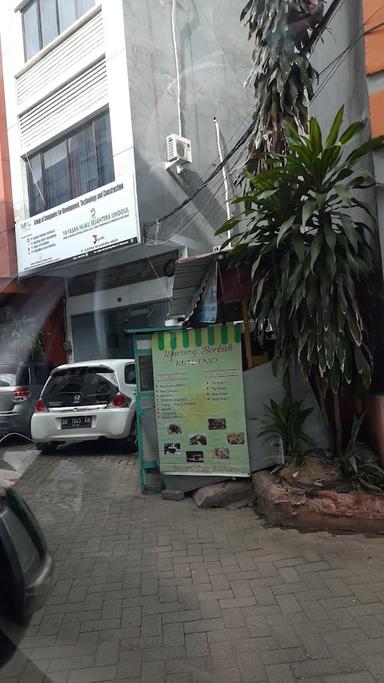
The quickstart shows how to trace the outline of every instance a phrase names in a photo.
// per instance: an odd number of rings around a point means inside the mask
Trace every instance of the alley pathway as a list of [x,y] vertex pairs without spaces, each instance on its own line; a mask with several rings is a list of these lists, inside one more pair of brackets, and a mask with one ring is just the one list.
[[49,457],[38,457],[17,484],[41,522],[56,563],[55,582],[47,605],[34,619],[19,653],[0,675],[1,683],[87,683],[109,681],[145,683],[289,683],[371,683],[384,680],[384,539],[322,533],[306,534],[267,527],[252,509],[199,511],[189,497],[182,502],[165,502],[157,495],[142,496],[138,488],[135,457],[64,453]]

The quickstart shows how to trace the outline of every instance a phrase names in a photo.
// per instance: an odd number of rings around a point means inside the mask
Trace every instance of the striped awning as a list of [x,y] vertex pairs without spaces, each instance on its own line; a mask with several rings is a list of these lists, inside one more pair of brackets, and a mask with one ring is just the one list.
[[175,276],[173,288],[172,302],[170,311],[169,318],[178,318],[183,317],[185,321],[189,320],[196,308],[206,287],[213,267],[220,255],[216,253],[210,253],[203,255],[181,259],[176,262]]
[[224,324],[200,328],[157,332],[155,339],[156,348],[160,351],[173,351],[194,348],[225,345],[228,344],[241,343],[241,324]]

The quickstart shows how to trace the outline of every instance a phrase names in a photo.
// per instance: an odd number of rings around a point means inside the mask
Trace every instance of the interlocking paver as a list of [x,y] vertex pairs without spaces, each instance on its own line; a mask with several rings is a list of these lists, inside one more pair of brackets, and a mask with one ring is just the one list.
[[[230,510],[198,510],[188,497],[183,502],[163,501],[156,495],[142,496],[138,488],[135,457],[65,455],[65,451],[52,457],[38,458],[17,484],[42,523],[56,563],[56,574],[47,606],[35,616],[22,645],[24,656],[13,660],[0,675],[0,683],[41,683],[47,675],[53,683],[85,683],[114,681],[132,683],[288,683],[370,683],[384,679],[384,549],[381,539],[323,533],[302,535],[294,531],[265,527],[252,509]],[[82,472],[81,510],[56,510],[48,493],[57,466],[66,461]]]

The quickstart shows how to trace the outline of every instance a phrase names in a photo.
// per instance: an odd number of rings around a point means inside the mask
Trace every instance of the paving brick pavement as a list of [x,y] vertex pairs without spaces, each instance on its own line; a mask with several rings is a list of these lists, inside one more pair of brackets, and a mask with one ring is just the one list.
[[384,539],[323,533],[307,534],[267,527],[252,509],[228,510],[198,510],[190,497],[181,502],[164,501],[157,495],[142,496],[139,492],[135,457],[78,455],[64,452],[51,457],[39,457],[18,484],[42,524],[57,565],[52,591],[45,608],[35,615],[18,654],[0,674],[1,683],[87,683],[113,681],[124,683],[293,683],[371,683],[384,680]]

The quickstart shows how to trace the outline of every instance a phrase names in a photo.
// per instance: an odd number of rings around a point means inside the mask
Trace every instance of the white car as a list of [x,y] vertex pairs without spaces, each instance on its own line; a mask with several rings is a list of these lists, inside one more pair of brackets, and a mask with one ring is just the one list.
[[125,440],[128,450],[134,450],[136,443],[135,398],[136,392],[135,365],[133,360],[120,359],[79,362],[62,365],[53,370],[42,391],[40,399],[36,402],[31,424],[32,437],[38,450],[45,454],[51,452],[60,444],[105,439]]

